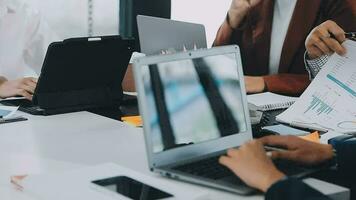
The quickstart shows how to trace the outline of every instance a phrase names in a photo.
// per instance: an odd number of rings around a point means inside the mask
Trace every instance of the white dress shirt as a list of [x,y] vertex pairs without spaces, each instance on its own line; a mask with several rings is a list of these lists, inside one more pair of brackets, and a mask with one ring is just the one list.
[[[53,31],[59,36],[61,40],[73,37],[102,36],[100,35],[117,35],[119,27],[119,0],[26,0],[32,3],[34,7],[39,9],[45,19]],[[91,34],[88,33],[91,28]]]
[[40,13],[30,8],[25,0],[0,0],[0,76],[3,76],[10,80],[26,77],[35,77],[39,74],[45,55],[48,46],[55,36],[49,29],[49,28],[41,19]]
[[273,20],[271,38],[270,52],[269,67],[269,74],[276,74],[278,73],[281,56],[283,46],[288,30],[291,19],[293,15],[297,0],[275,0]]

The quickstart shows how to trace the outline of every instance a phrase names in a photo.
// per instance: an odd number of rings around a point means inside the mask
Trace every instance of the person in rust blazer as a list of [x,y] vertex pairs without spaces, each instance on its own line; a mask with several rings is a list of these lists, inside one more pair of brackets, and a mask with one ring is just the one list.
[[218,31],[216,38],[213,45],[216,46],[232,44],[236,44],[240,46],[245,78],[246,88],[248,93],[257,93],[265,91],[298,96],[303,92],[310,82],[304,63],[304,55],[306,50],[304,44],[306,38],[313,28],[326,21],[331,20],[337,23],[341,28],[347,32],[356,30],[355,9],[356,0],[297,0],[289,25],[283,45],[277,74],[269,74],[269,65],[274,8],[275,1],[280,0],[233,0],[226,18]]

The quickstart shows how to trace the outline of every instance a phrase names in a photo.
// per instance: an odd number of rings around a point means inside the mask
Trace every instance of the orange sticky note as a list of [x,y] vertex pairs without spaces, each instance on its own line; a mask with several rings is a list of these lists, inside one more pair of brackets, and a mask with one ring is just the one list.
[[305,136],[299,136],[300,138],[313,142],[320,143],[319,132],[317,131],[314,132]]
[[141,116],[129,116],[127,117],[123,117],[120,119],[124,122],[137,127],[141,127],[142,125],[142,120]]

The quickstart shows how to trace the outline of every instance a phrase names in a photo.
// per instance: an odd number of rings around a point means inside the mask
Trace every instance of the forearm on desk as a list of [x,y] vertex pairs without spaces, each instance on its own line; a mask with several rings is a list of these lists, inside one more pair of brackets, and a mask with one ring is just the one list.
[[266,85],[266,89],[271,92],[288,95],[294,96],[298,96],[302,93],[303,93],[310,83],[310,81],[308,75],[304,74],[277,74],[275,75],[271,75],[263,76]]

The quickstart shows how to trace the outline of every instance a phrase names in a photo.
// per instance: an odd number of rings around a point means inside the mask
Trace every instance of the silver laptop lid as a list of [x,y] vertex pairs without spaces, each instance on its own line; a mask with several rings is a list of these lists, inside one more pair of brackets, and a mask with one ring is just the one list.
[[146,57],[138,59],[134,62],[134,71],[139,101],[140,112],[143,118],[146,145],[149,164],[151,168],[162,166],[205,155],[238,146],[251,139],[252,135],[246,97],[240,54],[238,46],[227,46],[208,49],[166,55]]
[[199,49],[202,48],[207,48],[205,28],[203,25],[178,21],[171,20],[162,18],[139,15],[138,14],[137,19],[138,29],[140,42],[141,52],[147,55],[156,55],[162,53],[160,52],[168,50],[181,52],[184,48],[191,50],[195,47]]

